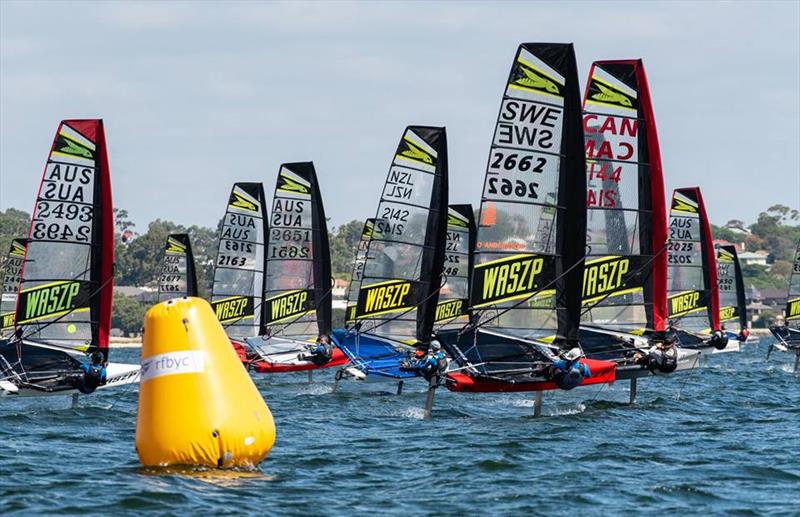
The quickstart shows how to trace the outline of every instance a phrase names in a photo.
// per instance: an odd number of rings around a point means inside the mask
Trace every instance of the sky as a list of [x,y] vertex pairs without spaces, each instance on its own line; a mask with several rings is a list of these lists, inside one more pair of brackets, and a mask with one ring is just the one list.
[[42,170],[59,120],[71,118],[104,118],[106,126],[115,206],[126,209],[140,232],[157,217],[186,225],[217,225],[233,181],[262,181],[270,198],[280,163],[314,160],[331,225],[374,216],[394,150],[407,124],[446,126],[448,134],[451,203],[479,203],[490,143],[509,67],[520,42],[574,42],[582,90],[591,62],[600,59],[643,58],[648,75],[659,134],[667,193],[681,186],[701,186],[712,221],[720,224],[733,218],[753,223],[759,212],[776,203],[800,209],[800,2],[510,2],[239,3],[187,2],[21,2],[0,0],[0,208],[32,209]]

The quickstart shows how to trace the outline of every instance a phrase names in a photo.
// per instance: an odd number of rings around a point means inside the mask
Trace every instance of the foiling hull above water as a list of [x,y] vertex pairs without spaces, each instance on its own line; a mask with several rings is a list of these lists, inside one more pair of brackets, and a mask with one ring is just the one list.
[[[250,370],[260,373],[282,373],[306,371],[341,366],[348,362],[347,356],[338,348],[334,347],[330,361],[321,364],[299,358],[309,354],[308,342],[300,341],[278,337],[257,337],[248,339],[246,345],[233,341],[234,347]],[[335,338],[331,342],[336,345]]]
[[[80,363],[76,355],[36,342],[24,341],[21,348],[23,356],[21,363],[17,355],[18,345],[9,341],[0,342],[0,360],[4,364],[21,364],[22,370],[15,368],[11,372],[6,368],[0,368],[0,396],[40,396],[63,395],[81,395],[80,391],[65,381],[68,376],[81,376]],[[140,379],[140,364],[107,363],[107,381],[97,390],[137,383]],[[24,368],[30,366],[30,371]]]

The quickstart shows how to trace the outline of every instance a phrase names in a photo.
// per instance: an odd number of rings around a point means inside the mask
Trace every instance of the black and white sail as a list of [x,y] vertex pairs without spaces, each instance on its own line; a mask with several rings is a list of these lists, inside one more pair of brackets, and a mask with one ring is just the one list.
[[511,381],[541,369],[552,358],[541,344],[555,343],[554,347],[571,347],[576,345],[580,310],[580,284],[584,246],[586,183],[580,99],[574,51],[571,44],[524,43],[518,47],[505,88],[490,150],[480,210],[470,299],[476,328],[460,333],[457,339],[446,333],[440,333],[449,352],[459,364],[476,375]]
[[22,268],[27,246],[26,239],[12,239],[9,251],[4,261],[3,267],[2,296],[0,299],[0,338],[7,337],[14,333],[15,314]]
[[312,162],[284,163],[279,171],[272,208],[266,266],[266,276],[263,295],[265,316],[266,335],[283,337],[298,340],[314,339],[322,333],[329,334],[331,330],[331,269],[327,225],[315,169]]
[[264,330],[264,316],[262,301],[265,264],[265,240],[267,233],[267,221],[265,211],[265,198],[262,183],[235,183],[231,192],[221,229],[218,252],[215,264],[214,279],[212,288],[211,305],[230,338],[244,338],[262,334]]
[[[729,245],[725,245],[717,247],[717,264],[719,295],[719,315],[720,323],[726,326],[728,330],[738,334],[747,329],[747,324],[745,290],[741,268],[735,246]],[[729,328],[732,324],[735,328]]]
[[161,267],[158,284],[158,302],[174,298],[198,295],[196,272],[194,258],[190,241],[188,234],[182,233],[180,234],[172,234],[167,237]]
[[435,326],[436,330],[461,329],[469,322],[469,292],[470,278],[472,273],[476,233],[475,221],[472,206],[468,204],[450,205],[448,212],[447,240],[444,266],[443,270],[444,282],[439,294],[439,299],[436,311]]
[[447,225],[448,190],[446,133],[444,127],[408,126],[404,132],[393,159],[379,204],[364,266],[354,318],[361,324],[360,332],[387,338],[397,342],[426,344],[430,341],[441,282],[441,274],[444,261]]

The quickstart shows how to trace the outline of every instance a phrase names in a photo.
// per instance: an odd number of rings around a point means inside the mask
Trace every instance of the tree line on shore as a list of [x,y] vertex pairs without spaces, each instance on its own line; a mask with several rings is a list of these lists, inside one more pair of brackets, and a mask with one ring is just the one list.
[[[199,288],[201,296],[207,297],[210,293],[217,247],[217,237],[221,222],[214,228],[195,225],[187,227],[170,221],[158,219],[149,223],[140,233],[124,209],[115,209],[116,241],[116,285],[155,287],[166,238],[171,233],[189,233],[196,261]],[[743,266],[745,285],[761,289],[769,287],[786,289],[792,266],[791,261],[797,244],[800,240],[800,215],[798,211],[782,205],[775,205],[760,213],[755,223],[748,225],[735,219],[722,226],[712,225],[715,239],[722,239],[735,243],[744,243],[748,251],[767,250],[772,258],[770,266],[748,265]],[[333,227],[329,233],[332,272],[334,277],[349,280],[354,255],[362,231],[363,221],[353,220],[344,224]],[[31,216],[26,211],[10,208],[0,212],[0,251],[4,260],[12,238],[27,236]],[[113,325],[127,332],[139,330],[145,307],[134,299],[119,294],[115,296]]]

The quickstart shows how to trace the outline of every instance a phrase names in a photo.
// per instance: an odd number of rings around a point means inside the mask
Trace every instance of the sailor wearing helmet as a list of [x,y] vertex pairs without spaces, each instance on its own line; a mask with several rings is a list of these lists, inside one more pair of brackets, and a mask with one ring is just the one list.
[[550,378],[560,389],[569,390],[581,384],[585,378],[591,378],[591,372],[588,366],[580,362],[580,358],[584,355],[579,347],[575,347],[563,354],[562,358],[554,360],[550,370]]

